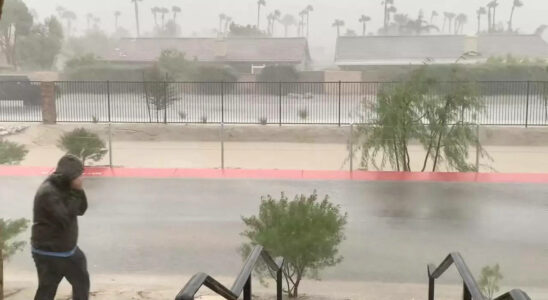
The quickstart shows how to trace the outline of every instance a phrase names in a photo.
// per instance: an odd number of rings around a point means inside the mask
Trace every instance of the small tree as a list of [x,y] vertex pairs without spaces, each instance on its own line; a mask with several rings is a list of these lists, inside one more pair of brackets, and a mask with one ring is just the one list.
[[499,291],[500,288],[499,283],[500,280],[503,279],[503,275],[501,273],[499,264],[497,264],[492,267],[486,266],[481,270],[481,274],[478,283],[483,293],[487,296],[489,300],[492,300],[495,293]]
[[3,275],[3,264],[4,260],[7,260],[18,251],[22,250],[26,243],[23,241],[12,241],[16,236],[25,231],[28,227],[29,221],[25,219],[20,219],[12,221],[10,220],[5,221],[4,219],[0,219],[0,300],[4,299],[3,290],[4,284]]
[[16,165],[23,161],[28,151],[24,145],[20,145],[12,142],[0,139],[0,165]]
[[97,134],[90,132],[83,128],[79,128],[63,135],[58,142],[58,147],[62,150],[70,154],[72,154],[80,158],[85,166],[87,158],[96,162],[101,160],[108,151],[106,148],[105,143]]
[[[242,246],[242,254],[246,257],[254,246],[261,245],[272,255],[285,258],[285,264],[283,270],[286,286],[285,291],[291,297],[298,297],[299,285],[304,277],[319,279],[319,271],[327,267],[333,266],[341,262],[343,258],[338,254],[338,246],[344,239],[344,228],[347,222],[347,215],[340,212],[340,207],[330,203],[327,195],[322,201],[318,201],[318,196],[316,192],[311,195],[297,195],[293,201],[289,201],[284,193],[278,200],[270,196],[263,197],[258,215],[243,219],[247,229],[241,234],[250,240]],[[257,270],[263,279],[270,273],[264,265]]]

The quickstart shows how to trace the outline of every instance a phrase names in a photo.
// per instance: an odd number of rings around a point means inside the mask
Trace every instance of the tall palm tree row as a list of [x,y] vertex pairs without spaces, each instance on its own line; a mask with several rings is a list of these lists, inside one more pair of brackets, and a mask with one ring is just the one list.
[[487,4],[488,10],[488,17],[489,21],[488,32],[492,33],[495,29],[496,19],[496,10],[498,6],[498,0],[493,0]]
[[307,28],[306,35],[307,39],[309,37],[310,27],[310,13],[314,11],[314,7],[312,5],[308,5],[305,9],[304,11],[306,12],[306,24]]
[[151,8],[151,11],[153,15],[155,26],[157,29],[158,27],[158,14],[160,14],[161,10],[161,8],[159,7],[155,7]]
[[287,37],[288,37],[289,27],[297,25],[297,18],[292,15],[288,14],[286,14],[280,21],[280,22],[284,27],[284,36]]
[[384,4],[384,30],[385,32],[388,30],[388,26],[390,22],[390,14],[392,11],[394,6],[394,0],[385,0],[381,3]]

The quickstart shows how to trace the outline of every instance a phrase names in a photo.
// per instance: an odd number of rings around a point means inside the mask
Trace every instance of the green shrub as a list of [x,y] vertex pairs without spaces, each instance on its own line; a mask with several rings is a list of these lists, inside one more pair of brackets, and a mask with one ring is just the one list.
[[2,233],[0,236],[0,247],[2,259],[0,261],[2,264],[2,260],[6,260],[19,251],[27,244],[23,241],[13,242],[12,241],[15,237],[26,230],[29,224],[29,220],[25,219],[11,220],[5,220],[0,218],[0,232]]
[[[259,84],[260,89],[264,92],[271,94],[280,94],[280,86],[277,84],[271,84],[274,83],[281,82],[290,83],[299,82],[299,74],[293,66],[289,65],[272,65],[264,68],[257,78],[259,82],[263,82],[265,84]],[[283,96],[296,91],[299,85],[293,84],[283,84],[281,92]]]
[[[339,245],[345,238],[344,231],[348,215],[341,213],[340,207],[329,202],[329,196],[320,201],[316,192],[311,195],[298,195],[292,202],[282,193],[279,200],[269,196],[263,197],[261,203],[258,215],[243,219],[247,229],[241,234],[250,241],[241,247],[241,253],[245,258],[254,246],[261,245],[273,256],[285,258],[284,273],[286,280],[286,292],[292,297],[298,297],[298,290],[301,280],[306,276],[317,280],[319,271],[327,267],[333,266],[341,262],[343,258],[339,255],[338,250]],[[263,279],[270,274],[263,264],[258,269]]]
[[6,140],[0,139],[0,165],[16,165],[21,163],[24,159],[28,151],[24,145],[17,144]]
[[67,153],[72,154],[80,158],[85,165],[87,160],[90,159],[97,162],[103,158],[108,151],[104,142],[97,134],[90,132],[83,128],[78,128],[63,135],[58,142],[58,147]]
[[493,299],[494,294],[500,290],[499,281],[504,278],[501,273],[499,264],[497,264],[492,267],[490,266],[486,266],[481,270],[481,274],[478,283],[482,291],[489,300]]

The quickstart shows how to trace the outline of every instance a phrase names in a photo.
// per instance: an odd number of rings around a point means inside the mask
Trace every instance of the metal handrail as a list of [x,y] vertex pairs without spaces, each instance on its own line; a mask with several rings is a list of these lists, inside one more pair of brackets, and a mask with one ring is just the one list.
[[[453,252],[447,256],[441,264],[437,267],[433,264],[429,264],[427,268],[429,280],[429,289],[428,300],[434,300],[435,294],[435,280],[439,278],[450,266],[454,264],[460,275],[463,280],[463,300],[488,300],[481,291],[477,283],[461,255],[457,252]],[[529,296],[521,290],[515,289],[495,299],[498,300],[530,300]]]
[[203,285],[207,287],[220,296],[228,300],[237,300],[243,292],[243,300],[251,300],[251,276],[261,256],[269,268],[276,272],[277,296],[277,300],[282,300],[282,291],[283,259],[274,260],[266,250],[261,246],[256,246],[252,251],[246,260],[239,275],[236,279],[231,289],[229,289],[210,276],[204,273],[199,273],[193,276],[189,282],[185,286],[176,296],[175,300],[194,300],[196,294]]

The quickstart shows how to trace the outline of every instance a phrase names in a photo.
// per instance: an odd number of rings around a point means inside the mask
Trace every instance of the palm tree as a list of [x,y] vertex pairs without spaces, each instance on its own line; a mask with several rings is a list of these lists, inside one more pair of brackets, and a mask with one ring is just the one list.
[[136,29],[137,37],[141,36],[140,35],[140,30],[139,15],[139,11],[138,2],[142,2],[144,0],[129,0],[134,3],[135,14],[136,20]]
[[337,19],[336,19],[332,25],[332,26],[337,28],[337,37],[340,37],[340,28],[344,26],[345,26],[345,22],[343,20]]
[[173,21],[176,22],[177,14],[181,13],[182,11],[182,9],[178,6],[174,6],[172,7],[173,17]]
[[390,12],[389,5],[393,5],[394,4],[394,0],[385,0],[381,3],[384,4],[384,31],[386,32],[388,28],[389,22],[389,16]]
[[281,12],[279,10],[275,10],[273,13],[269,14],[270,18],[269,22],[270,26],[270,31],[271,35],[274,35],[275,31],[275,25],[276,21],[279,21],[281,16]]
[[486,11],[485,7],[480,7],[477,11],[477,27],[478,25],[477,34],[479,35],[481,31],[481,16],[486,14],[487,13],[487,9]]
[[266,1],[264,0],[258,0],[257,5],[258,3],[258,10],[257,25],[257,29],[260,29],[260,18],[261,6],[266,6]]
[[301,27],[299,31],[299,36],[303,36],[304,34],[304,29],[305,21],[304,19],[307,13],[306,10],[303,10],[299,12],[299,15],[301,19],[300,22],[300,27]]
[[224,30],[225,33],[228,32],[229,27],[232,23],[233,19],[230,17],[226,17],[225,21]]
[[67,24],[67,36],[70,36],[72,25],[72,21],[76,20],[77,19],[77,15],[73,12],[68,10],[63,11],[63,12],[61,17],[66,20]]
[[433,24],[434,19],[439,16],[439,13],[438,12],[434,10],[435,11],[432,11],[430,23]]
[[91,24],[94,18],[93,14],[89,13],[86,15],[87,25],[87,30],[89,31],[91,28]]
[[359,22],[361,22],[363,26],[362,31],[362,36],[366,36],[366,28],[367,22],[371,21],[371,18],[369,16],[363,15],[362,15],[359,20]]
[[455,34],[457,34],[462,33],[464,26],[464,24],[468,22],[468,16],[465,14],[462,13],[458,15],[455,20]]
[[452,31],[453,20],[455,19],[456,15],[455,13],[451,13],[451,11],[448,15],[448,20],[449,18],[448,24],[449,22],[449,33],[453,32]]
[[510,18],[508,24],[508,29],[511,33],[513,30],[512,23],[513,19],[513,15],[514,15],[515,8],[518,8],[523,6],[523,2],[520,0],[514,0],[511,12]]
[[306,37],[308,38],[309,36],[310,23],[309,22],[310,12],[313,12],[314,10],[313,6],[311,5],[309,5],[305,8],[307,20],[306,19],[307,29]]
[[223,33],[223,22],[227,19],[227,15],[223,13],[219,15],[219,34],[222,35]]
[[290,26],[298,25],[297,24],[297,19],[293,15],[287,14],[280,20],[281,23],[284,27],[284,36],[287,37],[288,37],[288,30]]
[[157,29],[158,25],[157,19],[159,12],[160,14],[161,9],[158,7],[155,7],[151,8],[151,11],[153,15],[155,26]]
[[161,8],[160,12],[162,17],[162,28],[165,28],[165,16],[170,13],[170,10],[164,7],[165,8]]
[[488,9],[489,23],[488,32],[492,32],[495,26],[496,20],[495,15],[496,17],[496,8],[498,5],[497,0],[493,0],[487,4]]
[[118,30],[119,26],[118,25],[119,17],[121,16],[121,12],[119,11],[115,11],[114,15],[115,17],[115,31]]
[[397,8],[395,6],[391,6],[388,10],[388,21],[390,24],[390,19],[391,15],[389,14],[395,14],[397,12]]

